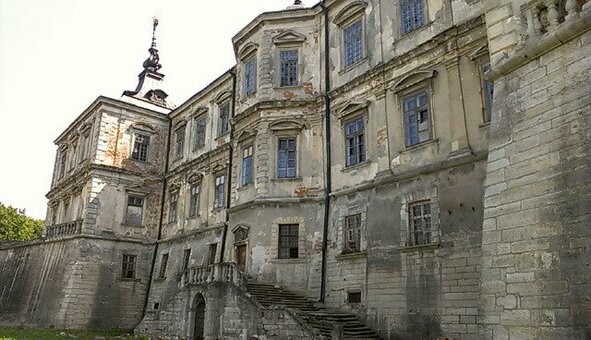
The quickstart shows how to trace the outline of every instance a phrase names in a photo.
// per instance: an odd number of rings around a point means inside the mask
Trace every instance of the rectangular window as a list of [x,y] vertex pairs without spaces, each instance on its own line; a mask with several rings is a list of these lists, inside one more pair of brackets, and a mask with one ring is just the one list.
[[137,196],[133,196],[129,195],[127,201],[127,209],[125,217],[125,224],[138,226],[142,224],[144,200],[142,197]]
[[214,208],[219,208],[223,207],[224,203],[225,191],[225,175],[220,175],[215,178],[214,203]]
[[198,214],[199,208],[200,187],[201,186],[197,184],[193,184],[190,188],[190,192],[189,213],[189,217],[194,217]]
[[406,146],[411,146],[431,139],[431,130],[429,109],[428,96],[426,91],[422,91],[418,93],[404,98],[403,100],[404,122],[406,138]]
[[185,249],[184,251],[183,260],[183,264],[182,271],[185,271],[189,266],[191,254],[191,249]]
[[401,22],[401,30],[403,35],[409,33],[425,24],[424,15],[424,5],[423,0],[400,0]]
[[345,216],[345,237],[344,252],[359,252],[361,249],[360,245],[361,241],[361,214],[354,214],[356,215]]
[[423,201],[409,204],[410,238],[410,246],[428,244],[432,243],[431,214],[431,206],[430,201]]
[[484,122],[490,122],[491,118],[492,111],[492,107],[494,88],[494,83],[483,78],[485,73],[491,70],[491,66],[490,63],[486,63],[481,66],[482,86],[484,106]]
[[168,221],[169,223],[176,222],[177,220],[178,195],[179,195],[178,191],[175,191],[170,194],[169,208],[168,215]]
[[363,30],[362,21],[363,20],[359,19],[354,22],[348,26],[343,29],[343,54],[344,66],[347,67],[355,63],[360,60],[364,57],[363,44],[363,36],[362,38]]
[[214,243],[209,245],[209,250],[208,265],[211,265],[215,263],[215,261],[217,250],[217,243]]
[[194,149],[202,148],[205,144],[206,132],[206,117],[204,116],[195,120],[195,132]]
[[280,224],[279,227],[279,233],[278,258],[285,259],[298,258],[299,230],[298,232],[299,226],[298,224]]
[[296,161],[297,157],[296,150],[296,138],[279,138],[278,141],[277,173],[277,177],[282,178],[292,178],[296,177]]
[[256,62],[254,57],[250,57],[244,64],[244,81],[245,95],[250,96],[256,92]]
[[81,162],[85,160],[86,159],[87,147],[89,135],[85,134],[81,137],[80,143],[79,158],[79,162]]
[[60,154],[59,173],[59,178],[63,177],[65,173],[67,161],[67,150],[63,149]]
[[253,179],[253,146],[251,145],[244,148],[243,151],[242,169],[241,184],[246,185],[251,184]]
[[350,166],[366,161],[365,142],[365,136],[364,117],[359,117],[355,119],[347,122],[346,121],[344,129],[345,131],[346,153],[346,166]]
[[123,255],[122,268],[122,278],[131,279],[135,278],[136,260],[136,255]]
[[150,137],[145,135],[140,134],[136,134],[135,136],[131,159],[146,162],[148,158],[148,149],[150,141]]
[[280,50],[280,86],[298,86],[298,50],[294,49],[292,50]]
[[165,278],[166,271],[169,254],[163,254],[161,258],[160,268],[158,278]]
[[349,291],[351,292],[347,292],[347,302],[351,304],[361,303],[361,292],[359,291]]
[[224,103],[219,106],[219,121],[218,132],[218,136],[221,136],[227,133],[229,129],[229,122],[230,104],[228,103]]
[[176,159],[181,158],[183,155],[184,148],[185,134],[185,128],[184,126],[180,128],[178,128],[175,132],[175,152],[174,154]]

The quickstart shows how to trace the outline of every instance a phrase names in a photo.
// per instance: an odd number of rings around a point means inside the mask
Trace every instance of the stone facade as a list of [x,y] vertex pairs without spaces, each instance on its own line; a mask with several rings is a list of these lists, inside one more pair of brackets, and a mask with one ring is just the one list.
[[[299,292],[319,305],[355,314],[384,339],[587,339],[591,333],[591,305],[589,304],[591,2],[582,0],[323,1],[309,8],[294,4],[288,10],[261,14],[233,37],[236,65],[166,116],[101,98],[87,110],[98,118],[90,130],[95,137],[96,164],[82,176],[72,171],[67,180],[60,179],[60,166],[50,192],[49,222],[81,221],[52,229],[48,222],[48,236],[66,232],[67,239],[0,251],[1,257],[18,281],[27,276],[26,252],[74,251],[60,242],[96,242],[97,251],[118,240],[110,257],[94,257],[121,266],[113,257],[139,253],[136,305],[126,305],[137,322],[142,317],[138,305],[148,300],[137,333],[171,338],[300,339],[322,337],[302,314],[286,306],[265,307],[245,288],[245,281],[271,284]],[[134,129],[152,131],[150,163],[134,162]],[[126,226],[130,196],[143,198],[142,226]],[[77,130],[82,137],[91,114],[83,114],[57,142],[77,140],[70,131]],[[25,297],[10,299],[12,323],[24,322],[17,306]],[[77,272],[74,267],[59,267],[60,281]],[[42,303],[44,310],[56,310],[55,302]],[[61,321],[63,326],[95,325]],[[106,281],[119,282],[118,275],[107,276]],[[65,210],[64,197],[73,197]],[[56,324],[38,318],[37,324]],[[344,334],[337,326],[332,335]]]

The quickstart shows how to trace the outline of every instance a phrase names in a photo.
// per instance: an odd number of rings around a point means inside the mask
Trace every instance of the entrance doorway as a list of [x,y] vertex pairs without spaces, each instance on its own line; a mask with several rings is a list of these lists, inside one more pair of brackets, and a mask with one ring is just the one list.
[[191,338],[194,340],[203,340],[204,338],[205,302],[204,297],[199,293],[195,298],[193,305],[194,317],[193,337]]
[[246,270],[246,244],[244,244],[236,246],[236,261],[239,268],[244,271]]

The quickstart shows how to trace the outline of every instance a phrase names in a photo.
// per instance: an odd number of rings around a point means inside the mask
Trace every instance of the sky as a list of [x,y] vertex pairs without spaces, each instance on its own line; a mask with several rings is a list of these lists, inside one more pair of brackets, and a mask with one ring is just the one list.
[[[152,17],[158,17],[157,42],[167,92],[172,102],[179,105],[231,67],[235,62],[231,38],[261,12],[279,10],[293,4],[292,0],[33,0],[0,0],[0,203],[26,210],[28,216],[45,219],[47,201],[45,195],[50,188],[56,149],[53,140],[100,95],[119,98],[124,90],[134,90],[143,61],[147,58],[152,34]],[[311,6],[313,1],[304,1],[304,5]]]

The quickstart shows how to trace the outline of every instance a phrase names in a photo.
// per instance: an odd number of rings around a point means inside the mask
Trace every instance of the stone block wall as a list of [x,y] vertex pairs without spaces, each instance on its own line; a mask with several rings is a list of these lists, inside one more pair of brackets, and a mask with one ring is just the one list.
[[[561,41],[520,63],[515,62],[520,56],[520,50],[509,51],[507,60],[498,59],[493,69],[496,82],[486,186],[483,231],[480,317],[481,339],[588,339],[591,335],[590,271],[591,257],[591,121],[591,49],[590,14],[589,8],[576,16],[588,23],[576,23],[587,33],[572,35],[576,30],[566,22],[556,30]],[[486,16],[490,31],[500,21],[511,21],[517,13],[499,8]],[[544,37],[525,44],[529,51],[536,51],[536,44],[544,42]],[[489,23],[487,19],[504,13],[504,17]]]

